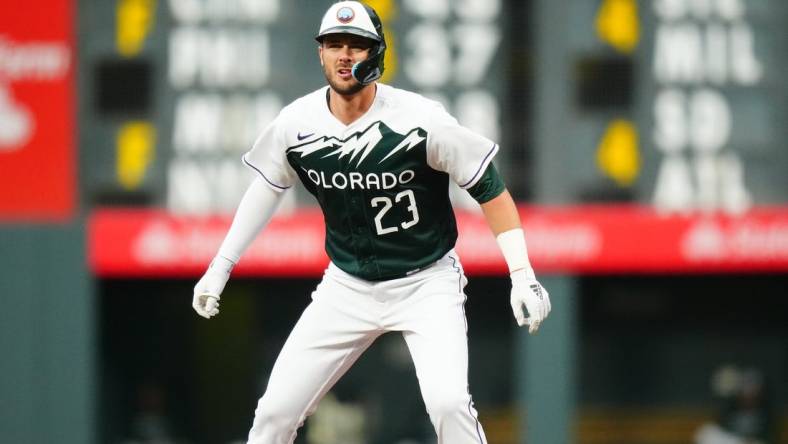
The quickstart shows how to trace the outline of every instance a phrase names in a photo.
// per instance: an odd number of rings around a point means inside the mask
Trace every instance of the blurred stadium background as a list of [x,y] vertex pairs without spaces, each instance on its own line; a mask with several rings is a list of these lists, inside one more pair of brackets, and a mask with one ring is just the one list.
[[[457,192],[455,201],[462,232],[458,248],[471,280],[467,288],[472,392],[491,443],[674,444],[788,443],[788,18],[788,3],[782,0],[370,0],[385,22],[389,46],[385,82],[437,97],[466,125],[502,143],[497,165],[520,204],[533,262],[554,299],[552,316],[535,338],[516,328],[510,313],[504,264],[474,204]],[[312,38],[328,0],[0,0],[0,443],[242,443],[275,356],[324,268],[322,219],[303,190],[293,192],[270,227],[241,261],[226,291],[221,316],[208,323],[191,312],[191,289],[221,241],[238,200],[252,176],[241,166],[240,156],[284,104],[323,84]],[[374,346],[326,398],[298,438],[298,444],[426,444],[434,441],[407,352],[399,336],[387,335]]]

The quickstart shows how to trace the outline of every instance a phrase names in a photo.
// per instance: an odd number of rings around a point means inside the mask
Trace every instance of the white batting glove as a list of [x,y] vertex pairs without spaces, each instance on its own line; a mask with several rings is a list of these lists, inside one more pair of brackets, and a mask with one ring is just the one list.
[[197,313],[204,318],[209,319],[219,313],[219,306],[220,296],[230,276],[230,273],[234,265],[232,262],[221,256],[217,256],[212,262],[207,271],[194,287],[193,301],[192,306]]
[[[529,334],[534,334],[551,311],[551,304],[547,290],[536,280],[534,273],[532,269],[521,269],[511,273],[512,285],[511,297],[510,300],[513,312],[519,326],[529,325]],[[528,316],[525,315],[523,308],[527,310]]]

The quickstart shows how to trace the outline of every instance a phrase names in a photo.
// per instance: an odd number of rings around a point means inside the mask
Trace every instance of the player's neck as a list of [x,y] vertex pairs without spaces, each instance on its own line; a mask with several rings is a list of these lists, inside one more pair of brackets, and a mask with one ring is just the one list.
[[375,98],[377,87],[376,83],[365,87],[356,94],[348,95],[341,95],[329,87],[328,102],[329,110],[337,119],[345,125],[349,125],[365,114],[373,104]]

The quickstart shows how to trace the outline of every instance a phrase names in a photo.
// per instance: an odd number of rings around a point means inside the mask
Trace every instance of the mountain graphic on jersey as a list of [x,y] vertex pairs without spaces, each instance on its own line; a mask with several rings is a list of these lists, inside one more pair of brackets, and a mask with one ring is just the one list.
[[[333,137],[324,136],[308,142],[288,148],[287,153],[289,158],[302,166],[306,164],[321,163],[318,159],[327,159],[334,158],[338,159],[348,166],[358,169],[363,162],[381,164],[399,153],[407,152],[417,147],[426,147],[426,131],[421,128],[414,128],[404,135],[396,132],[380,121],[376,121],[362,131],[355,133],[344,140]],[[376,166],[370,165],[366,169],[377,170]],[[304,159],[310,156],[314,159]]]

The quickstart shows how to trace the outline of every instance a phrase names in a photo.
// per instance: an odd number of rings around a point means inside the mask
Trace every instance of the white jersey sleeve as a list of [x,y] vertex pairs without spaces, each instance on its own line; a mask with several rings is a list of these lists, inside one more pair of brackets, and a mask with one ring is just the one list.
[[242,159],[245,165],[254,170],[273,189],[280,192],[292,187],[297,176],[286,159],[286,145],[284,133],[284,118],[281,113],[258,137],[250,151],[245,154]]
[[499,149],[497,144],[459,124],[440,104],[435,103],[430,111],[430,123],[428,131],[427,148],[427,161],[431,168],[448,173],[453,181],[461,188],[466,189],[475,185]]

